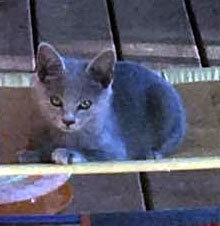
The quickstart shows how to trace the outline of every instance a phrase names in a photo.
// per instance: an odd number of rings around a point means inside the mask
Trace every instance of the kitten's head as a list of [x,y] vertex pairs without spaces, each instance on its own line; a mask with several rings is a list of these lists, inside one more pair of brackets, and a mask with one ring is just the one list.
[[74,60],[61,57],[57,51],[50,45],[46,43],[41,43],[38,48],[37,61],[37,70],[38,80],[39,80],[35,86],[35,90],[39,96],[40,105],[43,113],[54,126],[64,131],[69,132],[75,131],[87,126],[93,121],[98,119],[104,115],[109,106],[111,94],[112,77],[116,58],[113,50],[107,50],[100,53],[90,62],[79,60]]

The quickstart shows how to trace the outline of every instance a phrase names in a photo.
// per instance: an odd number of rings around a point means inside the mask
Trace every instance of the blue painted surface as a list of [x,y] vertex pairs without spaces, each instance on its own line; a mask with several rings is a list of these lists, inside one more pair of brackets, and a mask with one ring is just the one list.
[[22,215],[0,216],[0,225],[2,224],[6,225],[5,224],[11,225],[12,224],[35,224],[76,224],[80,223],[80,216],[77,214],[74,214],[70,215]]
[[[124,212],[115,212],[92,214],[91,217],[91,226],[149,226],[147,225],[154,226],[192,226],[190,225],[197,226],[201,225],[209,224],[214,226],[216,223],[220,222],[220,207],[213,208],[194,209],[186,210],[177,210],[155,211]],[[70,215],[22,215],[0,216],[0,224],[8,225],[17,224],[56,224],[70,224],[72,225],[80,223],[80,215],[76,214]]]

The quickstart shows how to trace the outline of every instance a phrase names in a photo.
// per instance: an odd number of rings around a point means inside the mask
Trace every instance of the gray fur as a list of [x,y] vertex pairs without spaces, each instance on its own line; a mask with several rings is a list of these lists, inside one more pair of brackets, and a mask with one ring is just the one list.
[[[75,161],[97,161],[153,158],[162,157],[170,153],[176,149],[181,142],[185,132],[185,115],[180,98],[175,89],[161,77],[146,68],[133,63],[125,62],[115,62],[115,55],[113,51],[109,50],[105,51],[100,54],[90,62],[82,60],[71,59],[62,57],[48,44],[44,43],[40,45],[38,53],[38,75],[40,82],[36,83],[35,88],[38,97],[41,110],[48,123],[44,132],[40,131],[39,135],[36,137],[39,149],[41,150],[43,162],[49,160],[53,150],[53,159],[57,159],[66,149],[72,159],[67,162],[73,162],[76,155]],[[55,107],[50,102],[50,97],[54,95],[59,96],[63,103],[63,107]],[[91,100],[93,105],[87,110],[78,110],[78,106],[84,100]],[[62,122],[62,118],[76,121],[68,127]],[[65,160],[55,160],[59,163],[67,163],[66,157]]]

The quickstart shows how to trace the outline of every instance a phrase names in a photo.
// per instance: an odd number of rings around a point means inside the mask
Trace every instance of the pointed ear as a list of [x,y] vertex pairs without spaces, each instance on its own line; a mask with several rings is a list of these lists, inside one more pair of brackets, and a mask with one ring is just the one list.
[[113,73],[116,60],[116,56],[115,52],[111,49],[107,49],[109,50],[106,50],[97,55],[89,64],[86,69],[86,73],[87,72],[92,75],[92,78],[97,82],[101,84],[103,88],[107,88],[110,83],[112,79],[112,75]]
[[64,63],[61,56],[59,54],[53,47],[53,46],[47,43],[43,42],[41,42],[38,47],[37,58],[37,73],[39,78],[41,82],[43,82],[48,79],[48,80],[52,79],[56,79],[62,72],[64,68]]

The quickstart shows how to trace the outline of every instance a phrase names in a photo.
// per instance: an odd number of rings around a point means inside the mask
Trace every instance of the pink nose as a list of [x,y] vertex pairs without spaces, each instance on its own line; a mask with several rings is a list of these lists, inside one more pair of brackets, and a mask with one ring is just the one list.
[[75,123],[75,120],[71,119],[72,120],[68,120],[64,118],[63,117],[62,121],[68,128],[70,125]]

